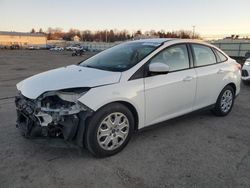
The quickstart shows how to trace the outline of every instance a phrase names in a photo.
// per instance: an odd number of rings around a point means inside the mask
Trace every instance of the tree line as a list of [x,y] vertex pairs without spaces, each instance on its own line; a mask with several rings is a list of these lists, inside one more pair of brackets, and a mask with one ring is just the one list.
[[62,39],[68,41],[74,40],[73,39],[73,37],[78,36],[80,41],[87,41],[108,42],[123,41],[132,39],[149,38],[177,38],[192,39],[190,38],[201,39],[200,35],[191,31],[186,30],[172,31],[163,31],[165,30],[157,31],[154,30],[142,32],[141,30],[137,30],[136,32],[132,32],[132,33],[126,30],[112,30],[114,29],[108,30],[101,30],[97,31],[85,30],[81,31],[77,29],[70,29],[69,31],[65,32],[60,28],[53,28],[49,27],[45,32],[41,29],[37,32],[33,28],[30,33],[41,33],[46,35],[48,40],[58,40]]

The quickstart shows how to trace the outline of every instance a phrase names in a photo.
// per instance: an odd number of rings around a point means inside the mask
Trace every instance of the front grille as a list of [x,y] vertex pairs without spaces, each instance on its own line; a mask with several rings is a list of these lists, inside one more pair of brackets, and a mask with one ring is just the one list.
[[246,70],[242,70],[242,77],[248,77],[249,75],[248,71]]

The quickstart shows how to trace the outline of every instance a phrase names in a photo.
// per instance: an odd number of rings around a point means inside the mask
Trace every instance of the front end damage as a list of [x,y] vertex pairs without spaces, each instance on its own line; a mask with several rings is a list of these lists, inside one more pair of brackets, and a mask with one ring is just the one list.
[[19,128],[24,136],[32,138],[33,137],[45,136],[52,137],[59,137],[63,138],[68,141],[72,141],[76,142],[78,146],[83,146],[83,141],[86,119],[92,115],[93,111],[89,108],[83,104],[78,101],[78,100],[83,94],[87,92],[88,88],[75,89],[69,89],[58,91],[54,91],[46,92],[36,99],[31,99],[27,98],[20,93],[15,100],[17,111],[17,128]]

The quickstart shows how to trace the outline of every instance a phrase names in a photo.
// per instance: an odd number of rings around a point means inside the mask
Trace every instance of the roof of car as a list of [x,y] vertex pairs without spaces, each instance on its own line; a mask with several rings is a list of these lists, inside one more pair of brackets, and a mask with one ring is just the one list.
[[163,43],[171,41],[181,42],[188,43],[193,43],[208,44],[208,45],[210,44],[206,42],[198,39],[188,39],[172,38],[152,38],[148,39],[142,39],[131,41],[129,42],[141,42],[156,43]]
[[153,38],[149,39],[143,39],[131,41],[132,42],[137,42],[152,43],[152,44],[155,43],[160,44],[168,42],[181,43],[194,43],[201,44],[209,46],[216,48],[217,48],[216,46],[212,45],[211,44],[206,42],[202,40],[196,39],[188,39],[172,38]]
[[157,43],[163,43],[168,41],[175,40],[175,38],[152,38],[148,39],[142,39],[131,41],[134,42],[142,42]]

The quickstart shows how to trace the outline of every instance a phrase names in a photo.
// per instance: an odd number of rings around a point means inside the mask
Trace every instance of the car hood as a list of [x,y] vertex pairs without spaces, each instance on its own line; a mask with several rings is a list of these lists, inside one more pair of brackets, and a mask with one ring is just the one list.
[[70,66],[59,68],[38,74],[28,78],[22,81],[17,84],[17,89],[26,97],[31,99],[35,99],[45,92],[66,89],[70,88],[89,87],[93,87],[117,83],[119,82],[121,76],[121,72],[114,72],[101,70],[74,65],[70,65]]

